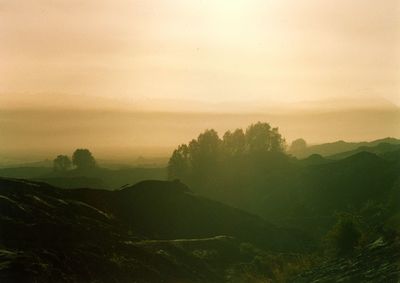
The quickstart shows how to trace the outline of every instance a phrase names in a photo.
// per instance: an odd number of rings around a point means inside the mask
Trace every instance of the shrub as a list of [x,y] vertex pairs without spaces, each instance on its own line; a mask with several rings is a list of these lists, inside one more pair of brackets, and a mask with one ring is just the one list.
[[337,222],[328,233],[326,238],[328,246],[328,250],[338,256],[347,255],[351,254],[358,245],[360,241],[362,235],[358,226],[357,222],[353,216],[349,215],[341,214]]

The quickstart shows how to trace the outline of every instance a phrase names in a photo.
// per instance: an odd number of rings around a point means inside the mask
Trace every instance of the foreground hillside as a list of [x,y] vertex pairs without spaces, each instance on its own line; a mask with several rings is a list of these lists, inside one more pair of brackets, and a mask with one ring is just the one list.
[[186,186],[178,182],[146,181],[118,191],[86,189],[64,190],[47,184],[23,180],[2,178],[0,182],[0,282],[239,282],[383,282],[396,282],[400,273],[399,265],[400,257],[396,236],[382,237],[373,243],[357,249],[355,254],[342,257],[327,257],[309,254],[315,242],[310,243],[310,238],[296,231],[278,228],[255,216],[216,202],[192,194]]
[[[293,257],[293,253],[309,249],[309,241],[301,234],[274,227],[257,217],[221,204],[193,195],[186,186],[178,182],[148,181],[117,191],[93,190],[89,189],[65,190],[42,183],[13,179],[0,179],[0,282],[133,282],[219,282],[241,282],[241,278],[276,279],[276,271],[285,253]],[[280,253],[280,259],[271,260],[269,256]]]
[[325,282],[342,282],[346,283],[363,282],[389,282],[397,283],[400,277],[400,270],[399,266],[400,260],[400,243],[397,241],[388,241],[381,238],[370,244],[351,258],[337,258],[324,261],[312,269],[306,271],[295,277],[290,279],[289,282],[294,283]]

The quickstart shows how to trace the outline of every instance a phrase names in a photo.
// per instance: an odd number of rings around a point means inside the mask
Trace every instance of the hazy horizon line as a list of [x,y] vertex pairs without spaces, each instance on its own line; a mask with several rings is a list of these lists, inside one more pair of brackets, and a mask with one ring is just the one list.
[[[114,156],[114,154],[109,155],[109,154],[104,155],[101,151],[107,148],[100,148],[94,151],[89,147],[87,148],[94,153],[95,158],[101,163],[111,163],[123,165],[124,164],[128,165],[137,162],[141,157],[148,161],[155,161],[159,159],[165,159],[167,160],[172,152],[178,145],[174,146],[149,146],[147,147],[143,146],[121,147],[117,150],[126,150],[131,151],[122,157],[118,154]],[[12,166],[27,163],[32,163],[48,161],[52,161],[57,155],[57,154],[72,155],[74,148],[69,152],[65,152],[68,150],[61,151],[57,153],[41,152],[40,150],[32,152],[28,155],[21,153],[23,156],[14,155],[0,153],[0,166],[4,167],[4,166],[8,165]],[[316,146],[324,144],[331,144],[342,141],[348,143],[364,143],[362,142],[370,143],[391,138],[400,140],[400,136],[386,136],[377,139],[363,140],[340,140],[342,139],[328,141],[319,143],[307,143],[308,147]],[[155,150],[165,153],[162,154],[149,154],[147,153]],[[148,154],[139,151],[143,150]],[[286,144],[289,148],[290,143]]]
[[224,114],[235,113],[254,114],[261,114],[267,112],[274,114],[278,112],[283,112],[287,114],[291,112],[298,113],[304,113],[311,112],[318,113],[354,110],[400,110],[400,105],[383,97],[378,96],[362,97],[344,97],[336,98],[332,97],[318,100],[300,100],[296,102],[291,102],[264,100],[240,100],[218,101],[208,101],[197,99],[157,99],[139,98],[135,100],[129,99],[117,99],[106,96],[84,95],[61,93],[26,93],[21,96],[21,93],[14,95],[0,95],[0,110],[4,111],[11,110],[20,110],[24,111],[39,110],[48,111],[53,109],[56,111],[69,111],[73,110],[80,111],[114,111],[144,113],[148,112],[153,113],[205,113],[205,114],[218,112]]

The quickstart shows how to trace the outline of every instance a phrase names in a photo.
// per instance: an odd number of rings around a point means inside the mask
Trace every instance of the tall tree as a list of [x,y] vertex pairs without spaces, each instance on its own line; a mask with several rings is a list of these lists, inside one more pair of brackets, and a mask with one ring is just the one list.
[[212,129],[205,131],[198,136],[197,141],[192,141],[189,146],[189,149],[192,160],[192,166],[198,168],[196,169],[205,170],[211,166],[216,165],[219,153],[220,144],[221,140],[220,140],[216,131]]
[[85,170],[92,169],[96,167],[96,162],[91,152],[87,149],[77,149],[73,154],[72,160],[73,164],[77,167],[78,170]]
[[190,168],[189,159],[189,149],[187,145],[186,144],[182,144],[175,150],[174,150],[172,155],[168,163],[168,175],[169,179],[181,179],[184,181],[188,176]]
[[245,133],[247,150],[251,153],[274,152],[283,152],[285,148],[285,142],[278,130],[278,128],[273,128],[267,123],[256,122],[256,124],[252,124],[247,128]]
[[224,134],[223,139],[223,153],[227,155],[228,156],[238,156],[244,153],[245,149],[246,141],[244,133],[242,129],[236,129],[234,132],[228,131]]

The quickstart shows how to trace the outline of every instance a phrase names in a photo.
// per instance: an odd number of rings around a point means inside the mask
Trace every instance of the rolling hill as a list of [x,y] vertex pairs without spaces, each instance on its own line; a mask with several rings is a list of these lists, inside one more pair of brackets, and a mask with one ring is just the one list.
[[162,167],[156,167],[152,168],[140,167],[113,169],[98,167],[88,171],[82,172],[75,169],[64,172],[55,172],[51,167],[13,167],[11,168],[0,168],[0,177],[28,179],[36,181],[43,182],[59,187],[69,189],[83,187],[88,187],[92,188],[113,190],[130,184],[131,185],[144,180],[153,179],[166,180],[166,169]]
[[[400,140],[392,137],[388,137],[386,138],[380,139],[369,142],[346,142],[342,140],[330,143],[319,144],[315,145],[311,145],[307,147],[300,151],[288,152],[298,158],[304,158],[309,156],[313,154],[318,154],[325,157],[332,156],[346,152],[354,151],[362,147],[365,148],[358,151],[364,151],[368,147],[373,147],[377,146],[382,143],[387,144],[396,145],[400,145]],[[347,157],[352,154],[346,154]]]
[[361,152],[368,152],[373,153],[380,156],[384,156],[389,154],[392,152],[399,151],[400,149],[400,144],[395,144],[384,142],[382,142],[377,145],[369,146],[361,146],[354,150],[339,153],[326,157],[329,159],[342,159]]
[[[7,282],[80,282],[84,281],[109,282],[198,282],[229,282],[229,275],[236,272],[243,273],[238,266],[254,267],[253,260],[259,255],[261,250],[244,248],[255,245],[269,252],[299,251],[311,248],[309,238],[295,231],[278,228],[253,215],[195,195],[184,185],[178,182],[147,181],[116,191],[85,189],[65,190],[43,183],[17,179],[2,179],[0,181],[0,256],[0,280]],[[253,271],[254,275],[273,279],[273,273],[265,274],[267,268],[260,272]]]

